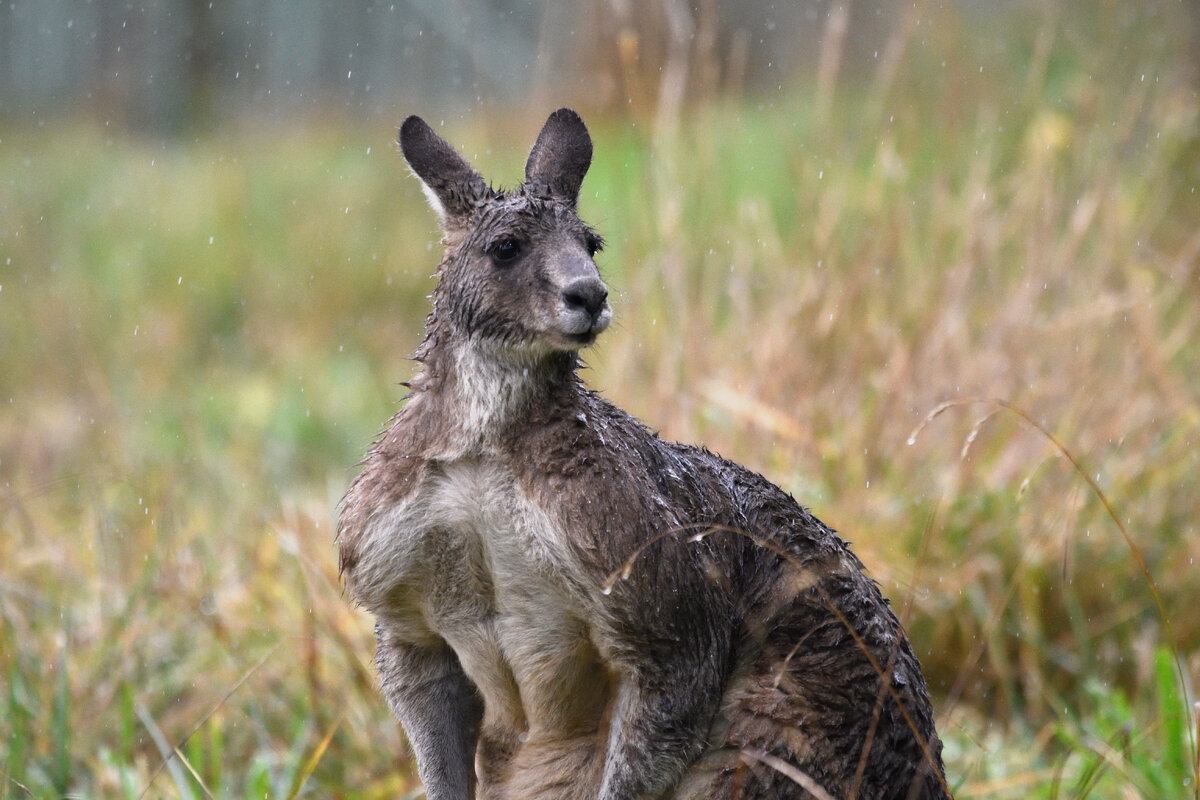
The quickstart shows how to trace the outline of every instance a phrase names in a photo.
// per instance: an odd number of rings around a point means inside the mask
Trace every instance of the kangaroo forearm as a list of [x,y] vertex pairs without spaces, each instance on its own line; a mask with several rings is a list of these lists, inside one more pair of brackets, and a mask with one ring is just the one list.
[[428,686],[421,692],[396,693],[389,700],[406,733],[417,758],[419,774],[429,800],[465,800],[470,797],[474,781],[472,762],[478,727],[477,698],[464,695],[463,687],[456,682],[443,681]]
[[679,674],[673,691],[654,691],[629,687],[623,688],[610,738],[599,798],[603,800],[631,800],[658,796],[676,783],[687,767],[704,748],[708,731],[719,707],[721,678],[717,675],[699,676]]
[[427,647],[391,641],[381,634],[377,658],[385,696],[404,729],[418,762],[418,771],[429,800],[465,800],[471,796],[474,780],[473,766],[474,751],[482,709],[476,692],[463,673],[453,652],[447,646]]

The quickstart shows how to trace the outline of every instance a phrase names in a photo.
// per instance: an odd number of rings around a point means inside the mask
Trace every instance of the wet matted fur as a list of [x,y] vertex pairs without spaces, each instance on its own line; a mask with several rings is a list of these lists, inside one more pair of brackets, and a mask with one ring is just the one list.
[[524,183],[510,191],[497,191],[419,118],[409,117],[400,130],[400,147],[442,222],[445,248],[411,395],[366,458],[344,501],[339,524],[340,563],[351,595],[377,618],[378,665],[383,692],[406,730],[430,800],[701,798],[946,798],[938,735],[920,668],[898,620],[845,542],[796,501],[764,478],[701,448],[668,442],[581,384],[577,357],[610,323],[607,291],[592,259],[602,241],[576,214],[577,196],[592,155],[591,137],[575,112],[561,108],[547,120],[528,159]]

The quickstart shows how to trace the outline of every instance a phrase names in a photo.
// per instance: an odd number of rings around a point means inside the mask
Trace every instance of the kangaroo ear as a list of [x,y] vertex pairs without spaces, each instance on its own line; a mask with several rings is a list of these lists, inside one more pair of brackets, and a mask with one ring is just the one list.
[[441,138],[418,116],[409,116],[399,129],[399,141],[403,155],[413,172],[422,182],[423,190],[443,226],[470,217],[479,201],[486,198],[491,193],[484,180],[452,146]]
[[586,127],[577,113],[568,108],[561,108],[550,115],[542,129],[530,153],[525,170],[526,184],[541,183],[546,185],[552,195],[575,206],[582,182],[590,165],[593,151],[592,142]]

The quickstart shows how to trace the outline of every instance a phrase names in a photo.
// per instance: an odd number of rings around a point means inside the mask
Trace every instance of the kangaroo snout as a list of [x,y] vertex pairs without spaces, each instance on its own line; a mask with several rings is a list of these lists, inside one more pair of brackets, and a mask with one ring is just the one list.
[[570,281],[561,289],[561,304],[559,319],[564,333],[572,337],[591,339],[606,329],[611,319],[611,311],[607,303],[608,291],[603,282],[597,277],[580,277]]
[[605,307],[608,294],[607,287],[597,278],[581,278],[573,281],[564,288],[562,294],[562,299],[567,308],[571,310],[581,309],[585,312],[594,320],[599,316]]

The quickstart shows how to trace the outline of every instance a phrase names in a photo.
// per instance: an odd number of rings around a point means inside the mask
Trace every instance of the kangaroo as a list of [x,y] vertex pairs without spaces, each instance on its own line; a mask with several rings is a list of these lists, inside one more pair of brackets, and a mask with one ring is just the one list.
[[445,248],[407,401],[369,451],[343,502],[338,528],[341,570],[352,599],[374,615],[381,689],[407,734],[429,800],[530,800],[944,798],[949,796],[925,681],[900,623],[847,544],[795,500],[763,477],[701,448],[668,442],[582,384],[579,355],[611,322],[608,294],[593,258],[603,241],[577,214],[577,198],[592,156],[592,141],[579,115],[565,107],[549,116],[528,157],[523,184],[507,192],[491,188],[460,154],[417,116],[407,118],[398,132],[402,152],[440,220]]

